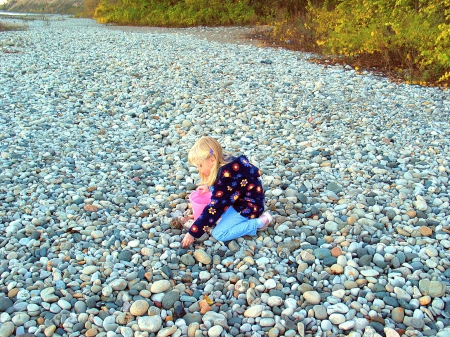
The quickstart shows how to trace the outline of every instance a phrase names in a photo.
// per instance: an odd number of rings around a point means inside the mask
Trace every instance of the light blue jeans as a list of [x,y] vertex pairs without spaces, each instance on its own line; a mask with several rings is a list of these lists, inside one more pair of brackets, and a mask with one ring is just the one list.
[[216,240],[224,242],[232,240],[241,237],[245,235],[255,235],[259,226],[262,226],[262,221],[257,218],[253,219],[249,219],[239,214],[233,207],[229,207],[224,213],[219,221],[212,231],[212,235]]

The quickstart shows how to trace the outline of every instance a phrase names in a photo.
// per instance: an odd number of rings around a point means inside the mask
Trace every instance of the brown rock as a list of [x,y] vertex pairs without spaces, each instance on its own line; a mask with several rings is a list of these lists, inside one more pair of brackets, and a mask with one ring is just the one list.
[[169,224],[169,226],[173,229],[182,229],[183,227],[182,223],[180,218],[177,217],[172,219],[171,220]]
[[396,229],[398,233],[398,234],[403,235],[409,237],[411,236],[411,234],[403,229],[404,228],[398,227]]
[[415,210],[408,210],[406,213],[406,215],[408,215],[410,219],[415,218],[417,214]]
[[325,236],[324,237],[324,241],[325,239],[326,243],[330,243],[334,241],[334,238],[331,236],[327,236],[329,235]]
[[338,275],[343,274],[344,270],[344,269],[341,265],[335,264],[330,268],[332,274],[334,275]]
[[422,236],[430,237],[431,236],[433,232],[429,227],[423,226],[421,227],[420,227],[419,231]]
[[397,323],[403,323],[404,315],[404,309],[400,307],[399,307],[392,309],[392,313],[391,315],[393,320]]
[[56,326],[54,325],[50,325],[52,326],[47,327],[44,331],[45,336],[50,337],[48,336],[53,336],[53,335],[56,330]]
[[19,291],[19,289],[18,288],[15,288],[11,289],[8,293],[8,297],[11,298],[15,297]]
[[347,223],[350,225],[354,225],[357,221],[357,219],[355,217],[351,216],[347,218]]
[[429,296],[423,296],[418,299],[420,304],[420,305],[425,306],[426,306],[431,303],[431,297]]
[[338,257],[338,256],[342,255],[342,251],[341,248],[337,247],[334,247],[331,251],[332,256],[334,257]]
[[372,322],[377,322],[383,325],[385,325],[386,324],[384,319],[382,317],[378,316],[372,316],[371,319]]
[[98,332],[97,329],[93,328],[91,328],[87,330],[85,334],[86,337],[94,337],[96,336]]
[[87,189],[88,192],[92,192],[98,189],[97,188],[96,186],[89,186]]
[[149,271],[145,273],[144,276],[147,280],[147,281],[151,282],[153,278],[153,273],[150,271]]
[[84,210],[88,212],[95,212],[99,209],[95,206],[90,204],[88,204],[84,206]]
[[207,312],[212,310],[211,306],[208,304],[206,300],[201,300],[199,303],[201,310],[200,308],[200,312],[202,315],[206,313]]
[[367,285],[368,281],[369,280],[363,279],[358,279],[357,278],[356,283],[358,286],[359,287],[366,285]]

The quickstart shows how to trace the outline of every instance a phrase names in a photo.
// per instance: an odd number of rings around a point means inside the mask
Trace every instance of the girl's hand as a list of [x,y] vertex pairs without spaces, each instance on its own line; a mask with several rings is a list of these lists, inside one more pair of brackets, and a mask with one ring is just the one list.
[[194,242],[195,238],[189,233],[187,233],[183,239],[182,242],[182,247],[185,248],[192,244]]
[[209,191],[209,190],[208,186],[204,185],[200,185],[202,186],[199,186],[197,190],[198,190],[202,193],[200,194],[203,194]]

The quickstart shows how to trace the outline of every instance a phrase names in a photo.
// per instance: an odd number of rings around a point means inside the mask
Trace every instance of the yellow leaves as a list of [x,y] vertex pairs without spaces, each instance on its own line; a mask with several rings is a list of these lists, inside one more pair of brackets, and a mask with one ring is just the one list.
[[326,42],[327,41],[320,40],[316,40],[316,44],[319,46],[323,46]]
[[214,302],[214,301],[210,299],[210,297],[206,294],[205,293],[204,298],[206,301],[208,305],[212,305]]
[[445,81],[450,80],[450,72],[445,72],[444,75],[443,75],[439,78],[438,82],[442,82]]

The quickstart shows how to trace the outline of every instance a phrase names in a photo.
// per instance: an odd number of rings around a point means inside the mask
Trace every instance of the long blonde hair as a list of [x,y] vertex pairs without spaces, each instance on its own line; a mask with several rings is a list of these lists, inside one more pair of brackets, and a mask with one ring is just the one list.
[[190,150],[188,154],[188,160],[191,165],[198,165],[204,161],[212,157],[215,159],[213,167],[211,169],[209,176],[205,176],[199,172],[201,183],[208,186],[212,186],[216,179],[219,168],[228,163],[223,157],[223,151],[221,146],[219,142],[215,139],[209,136],[204,136],[199,139],[196,142]]

